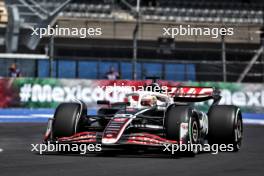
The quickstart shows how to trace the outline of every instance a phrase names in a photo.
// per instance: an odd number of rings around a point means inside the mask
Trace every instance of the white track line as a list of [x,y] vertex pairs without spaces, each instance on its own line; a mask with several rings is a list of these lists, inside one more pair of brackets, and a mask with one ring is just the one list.
[[53,114],[32,114],[30,115],[0,115],[0,118],[13,118],[17,119],[22,118],[52,118],[53,116]]
[[264,120],[254,119],[243,119],[243,123],[248,124],[262,125],[264,125]]

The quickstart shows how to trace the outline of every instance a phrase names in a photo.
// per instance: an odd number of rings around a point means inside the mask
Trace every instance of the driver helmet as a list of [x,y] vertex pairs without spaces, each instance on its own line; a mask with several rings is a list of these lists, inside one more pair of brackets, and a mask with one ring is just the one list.
[[144,97],[143,97],[141,101],[141,105],[144,106],[152,107],[157,105],[157,97],[155,96],[149,95]]

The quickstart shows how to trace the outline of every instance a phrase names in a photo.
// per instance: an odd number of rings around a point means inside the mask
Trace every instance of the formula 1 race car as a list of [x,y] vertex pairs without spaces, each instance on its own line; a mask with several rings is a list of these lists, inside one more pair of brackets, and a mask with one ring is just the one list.
[[[100,144],[104,147],[125,147],[129,146],[144,147],[160,147],[166,144],[232,144],[234,151],[239,151],[241,144],[243,131],[242,114],[238,107],[231,105],[218,105],[221,98],[219,90],[211,87],[200,87],[178,86],[172,96],[159,91],[138,91],[127,93],[123,102],[112,103],[104,100],[96,102],[100,107],[97,112],[97,115],[87,115],[87,108],[84,102],[63,103],[58,106],[54,114],[54,118],[49,120],[44,142],[71,143]],[[196,109],[194,105],[197,102],[207,101],[213,100],[208,112],[202,112]],[[190,151],[194,155],[200,151]]]

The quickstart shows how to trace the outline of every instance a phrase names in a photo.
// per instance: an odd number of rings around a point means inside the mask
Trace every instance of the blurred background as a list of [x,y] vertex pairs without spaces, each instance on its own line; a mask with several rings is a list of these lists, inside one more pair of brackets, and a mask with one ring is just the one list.
[[[177,0],[34,0],[1,0],[0,5],[0,73],[2,84],[2,89],[10,93],[2,93],[2,107],[51,107],[50,103],[59,103],[50,98],[35,95],[33,90],[28,91],[33,95],[25,98],[21,92],[25,85],[33,89],[35,83],[42,85],[47,84],[52,88],[57,85],[66,85],[64,78],[70,79],[73,85],[82,78],[91,81],[110,79],[133,80],[142,80],[147,76],[157,76],[164,80],[179,82],[188,82],[198,85],[213,85],[229,91],[224,103],[244,106],[246,112],[254,112],[263,113],[264,101],[264,55],[263,51],[264,39],[264,4],[262,0],[187,0],[183,1]],[[177,36],[173,39],[163,36],[163,28],[176,27],[180,25],[205,28],[234,28],[234,35],[217,37],[189,35],[183,36]],[[61,36],[46,36],[41,39],[37,36],[31,36],[32,28],[45,28],[49,25],[72,28],[102,28],[102,35],[81,38],[75,35]],[[14,81],[10,82],[10,77],[23,77]],[[46,93],[42,87],[34,92]],[[81,84],[89,86],[93,83],[83,82]],[[43,102],[49,103],[43,106]],[[29,104],[34,101],[35,105]],[[51,78],[55,78],[57,83]]]
[[[248,175],[263,175],[264,112],[264,0],[258,0],[0,0],[0,160],[1,176],[20,175],[50,175],[50,173],[59,173],[53,175],[83,175],[87,173],[94,175],[153,175],[171,175],[176,172],[185,175]],[[30,144],[38,144],[42,141],[48,119],[53,117],[54,112],[59,103],[71,101],[77,99],[84,101],[88,108],[88,115],[97,113],[97,100],[107,100],[115,102],[124,100],[124,92],[120,91],[108,92],[97,87],[118,85],[129,86],[141,86],[145,84],[149,84],[152,80],[145,80],[146,76],[157,76],[164,85],[177,85],[181,84],[197,86],[212,86],[220,89],[222,98],[219,104],[235,105],[240,107],[245,125],[242,150],[238,153],[225,153],[218,155],[204,153],[194,159],[180,156],[172,157],[148,154],[144,156],[142,151],[137,153],[133,151],[131,155],[115,155],[114,151],[96,155],[79,157],[74,154],[60,156],[56,153],[42,156],[30,151]],[[234,35],[214,37],[203,35],[177,35],[174,39],[163,35],[164,29],[181,27],[202,28],[234,28]],[[101,28],[102,34],[81,38],[77,35],[71,35],[43,36],[32,35],[33,29],[47,29],[48,25],[53,27],[68,28]],[[201,102],[198,107],[205,112],[209,107],[210,103]]]
[[[213,1],[203,0],[141,0],[139,4],[139,11],[137,11],[137,0],[73,0],[69,1],[59,0],[8,0],[0,2],[0,18],[1,22],[0,31],[0,53],[8,53],[31,54],[22,56],[1,54],[0,63],[0,75],[4,77],[8,76],[9,67],[14,61],[21,70],[21,74],[26,77],[84,78],[89,79],[102,79],[112,66],[119,73],[121,79],[131,79],[135,78],[133,71],[137,70],[136,79],[142,79],[147,75],[155,75],[167,80],[182,81],[208,81],[247,82],[264,82],[264,57],[261,50],[263,21],[263,2],[259,0],[217,0]],[[64,27],[98,27],[102,28],[103,35],[81,39],[77,36],[57,36],[53,38],[47,36],[41,40],[29,35],[32,27],[49,25]],[[234,35],[226,37],[213,39],[209,36],[178,36],[174,39],[164,38],[162,27],[175,27],[188,24],[194,27],[211,27],[234,27]],[[137,21],[139,26],[138,31],[134,34]],[[136,59],[136,69],[132,69]],[[136,42],[136,55],[134,52]]]

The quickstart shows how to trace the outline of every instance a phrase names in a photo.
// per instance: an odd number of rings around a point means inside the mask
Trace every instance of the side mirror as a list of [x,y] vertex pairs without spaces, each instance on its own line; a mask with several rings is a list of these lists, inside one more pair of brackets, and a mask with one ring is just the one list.
[[110,101],[106,100],[98,100],[97,103],[99,105],[110,105]]

